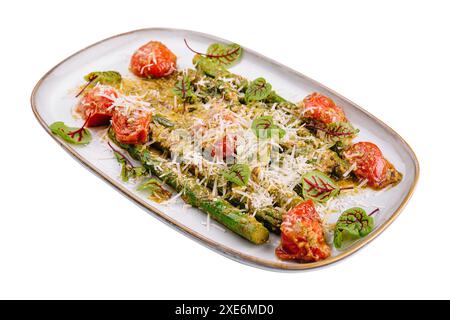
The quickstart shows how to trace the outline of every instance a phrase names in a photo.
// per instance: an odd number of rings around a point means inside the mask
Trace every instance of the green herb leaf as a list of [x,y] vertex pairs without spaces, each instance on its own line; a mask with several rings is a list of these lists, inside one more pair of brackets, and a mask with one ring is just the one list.
[[246,186],[248,183],[250,176],[250,169],[248,165],[246,164],[236,164],[232,166],[231,166],[228,171],[223,172],[223,176],[226,180],[231,182],[239,186]]
[[[287,100],[280,96],[274,91],[272,90],[268,96],[265,100],[266,103],[272,103],[285,104],[289,105],[290,104]],[[297,106],[295,105],[294,105],[295,107]]]
[[92,140],[92,136],[89,130],[84,128],[69,127],[63,122],[55,122],[49,126],[49,127],[53,134],[57,135],[61,138],[69,143],[79,145],[87,145]]
[[182,101],[187,101],[188,99],[193,97],[194,95],[193,89],[189,78],[187,75],[183,75],[181,79],[177,82],[176,86],[172,89],[174,94],[182,99]]
[[236,44],[232,44],[228,45],[219,43],[215,43],[210,45],[207,51],[206,57],[215,63],[226,68],[228,68],[236,64],[241,59],[243,51],[240,45]]
[[240,60],[242,56],[243,50],[240,45],[236,44],[228,44],[215,43],[210,45],[206,53],[202,53],[197,51],[190,47],[186,39],[184,41],[188,49],[196,54],[193,61],[194,65],[208,75],[215,77],[220,76],[218,72],[222,73],[227,71],[226,69],[236,64]]
[[92,72],[85,76],[84,80],[93,84],[99,83],[103,84],[114,85],[118,84],[121,82],[122,78],[120,73],[115,71],[95,71],[97,72]]
[[137,167],[133,166],[131,162],[121,153],[115,149],[110,145],[116,158],[116,159],[121,166],[121,177],[122,181],[127,182],[132,178],[133,179],[134,179],[147,175],[148,171],[143,167]]
[[152,119],[153,122],[161,125],[168,128],[174,127],[174,123],[172,122],[168,119],[159,114],[157,114],[153,116]]
[[122,181],[127,182],[131,179],[136,179],[141,177],[147,175],[147,170],[143,167],[135,167],[131,166],[128,164],[122,164],[121,177]]
[[137,190],[140,191],[147,191],[149,194],[149,199],[150,199],[156,202],[161,202],[169,200],[172,194],[168,190],[164,189],[162,185],[155,179],[149,179],[138,186]]
[[193,64],[195,65],[196,69],[202,72],[208,76],[215,78],[227,75],[229,72],[222,66],[214,62],[212,59],[206,58],[200,55],[196,55],[193,59]]
[[337,249],[341,248],[344,241],[349,241],[354,240],[365,237],[373,230],[374,226],[374,221],[372,217],[367,215],[366,211],[361,208],[356,207],[347,210],[341,215],[336,224],[334,236],[334,244]]
[[252,130],[258,138],[265,139],[270,139],[274,134],[278,133],[280,139],[284,137],[286,133],[287,132],[283,129],[274,124],[272,116],[264,116],[257,118],[252,122],[252,127],[251,125]]
[[318,134],[323,136],[323,138],[329,141],[336,142],[341,141],[345,139],[354,137],[360,130],[354,128],[350,123],[346,122],[335,122],[330,124],[322,125],[316,125],[312,128],[317,130]]
[[132,172],[134,168],[134,166],[120,153],[116,151],[113,151],[117,161],[121,164],[121,177],[122,181],[127,182],[128,182],[131,176],[132,176]]
[[340,190],[339,186],[335,184],[333,180],[323,173],[319,171],[311,171],[302,176],[302,191],[304,199],[311,199],[316,202],[323,203],[327,202],[330,198],[334,197],[338,194]]
[[256,101],[260,101],[265,99],[268,97],[272,90],[272,88],[271,84],[267,83],[265,79],[263,78],[257,78],[257,79],[251,82],[248,87],[245,94],[245,98],[247,102]]
[[98,83],[104,84],[115,85],[120,83],[122,79],[121,74],[115,71],[106,71],[104,72],[98,71],[96,72],[92,72],[85,76],[84,78],[87,82],[87,83],[75,97],[79,97],[88,87],[91,87]]

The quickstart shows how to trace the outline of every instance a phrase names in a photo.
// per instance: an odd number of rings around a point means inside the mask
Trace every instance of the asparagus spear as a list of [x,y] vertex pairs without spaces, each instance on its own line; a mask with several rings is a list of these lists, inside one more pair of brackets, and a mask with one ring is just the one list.
[[[283,211],[274,208],[266,207],[265,208],[255,209],[255,218],[262,223],[268,229],[272,232],[279,234],[282,220]],[[246,204],[239,200],[242,196],[238,194],[235,194],[232,189],[231,192],[228,192],[223,195],[223,198],[232,204],[239,207],[244,210]],[[198,172],[194,166],[190,166],[189,169],[190,172],[195,175],[201,180],[205,178],[202,174]],[[207,185],[209,189],[214,189],[214,176],[207,179]],[[166,149],[162,148],[160,143],[152,145],[161,151],[166,151]]]
[[116,144],[125,150],[135,159],[139,161],[157,177],[164,181],[178,192],[182,192],[182,198],[189,204],[211,215],[212,218],[234,232],[255,244],[263,244],[269,239],[269,231],[259,222],[252,216],[246,214],[234,207],[228,202],[221,198],[212,196],[210,190],[206,187],[199,185],[196,179],[192,176],[175,171],[168,161],[146,147],[137,145],[129,145],[118,143],[112,129],[109,129],[109,138]]

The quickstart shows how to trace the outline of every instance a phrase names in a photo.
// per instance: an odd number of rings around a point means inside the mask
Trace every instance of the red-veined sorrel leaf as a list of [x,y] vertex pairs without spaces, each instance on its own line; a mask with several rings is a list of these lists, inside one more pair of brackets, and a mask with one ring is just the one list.
[[[341,248],[344,241],[349,241],[354,240],[365,237],[373,230],[374,226],[374,221],[372,216],[368,215],[364,209],[357,207],[351,208],[343,212],[336,224],[334,236],[334,244],[337,249]],[[374,213],[380,211],[378,209],[373,212]]]
[[187,75],[183,75],[181,79],[178,81],[173,89],[174,94],[182,99],[182,101],[186,101],[194,95],[191,83],[189,78]]
[[87,129],[85,129],[85,123],[81,128],[69,127],[63,122],[55,122],[49,126],[49,127],[53,134],[57,135],[64,140],[72,144],[85,145],[89,143],[92,139],[91,132]]
[[226,68],[228,68],[236,64],[240,59],[242,55],[243,51],[240,45],[236,44],[229,44],[229,45],[218,43],[211,44],[207,50],[207,53],[202,53],[195,50],[190,47],[185,38],[184,41],[189,50],[203,57],[217,65]]
[[206,58],[200,55],[196,55],[193,59],[193,64],[195,65],[196,69],[201,71],[207,75],[208,76],[215,78],[228,75],[230,73],[226,70],[227,69],[211,60],[213,59]]
[[287,132],[283,129],[274,124],[272,116],[263,116],[258,118],[256,118],[252,123],[252,127],[251,125],[252,130],[258,138],[264,139],[268,138],[270,139],[274,134],[278,133],[280,139],[284,137],[286,133]]
[[316,124],[318,123],[308,124],[306,127],[317,131],[318,135],[322,136],[325,140],[336,142],[347,138],[351,138],[355,136],[360,130],[354,128],[350,123],[346,122],[335,122],[328,124]]
[[302,178],[302,191],[304,199],[311,199],[314,201],[321,203],[325,203],[331,198],[335,196],[339,193],[340,189],[333,180],[323,173],[317,170],[306,173]]
[[223,177],[227,180],[239,186],[246,186],[248,183],[250,175],[250,169],[248,165],[246,164],[236,164],[232,166],[227,170],[229,171],[223,171]]
[[115,85],[120,83],[122,79],[122,77],[120,73],[115,71],[95,71],[97,72],[92,72],[84,76],[84,80],[88,82],[87,83],[76,96],[77,97],[89,87],[99,83],[107,85]]
[[233,44],[227,45],[219,43],[215,43],[210,45],[207,51],[207,57],[211,59],[218,64],[226,68],[228,68],[236,64],[241,59],[243,50],[242,50],[241,46],[237,44]]
[[120,73],[115,71],[99,71],[95,72],[92,72],[85,76],[84,79],[86,81],[94,81],[94,83],[108,84],[111,85],[119,84],[121,82],[122,78]]
[[249,84],[245,94],[245,98],[247,102],[264,100],[268,97],[272,90],[272,88],[271,84],[267,82],[264,78],[257,78]]

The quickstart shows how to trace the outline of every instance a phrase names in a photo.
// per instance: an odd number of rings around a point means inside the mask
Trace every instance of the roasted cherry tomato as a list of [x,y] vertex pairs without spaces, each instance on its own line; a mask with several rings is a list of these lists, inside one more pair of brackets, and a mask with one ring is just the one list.
[[313,200],[307,200],[296,206],[283,216],[283,222],[281,228],[281,245],[276,249],[276,253],[279,258],[285,260],[293,260],[303,262],[315,262],[325,259],[330,256],[331,250],[325,240],[320,217],[316,211]]
[[303,117],[309,119],[321,122],[327,124],[338,122],[343,122],[347,121],[344,113],[342,109],[338,106],[337,106],[333,100],[319,93],[315,92],[308,96],[303,100],[304,108],[303,113]]
[[213,157],[222,155],[223,159],[230,157],[236,153],[237,143],[237,136],[233,135],[234,136],[226,135],[225,135],[222,140],[220,140],[214,144],[213,148],[211,152],[211,156]]
[[132,56],[130,66],[131,71],[138,77],[147,78],[151,77],[158,78],[170,75],[176,70],[176,62],[177,58],[163,43],[156,41],[151,41],[138,49]]
[[344,158],[356,167],[353,172],[359,179],[367,179],[368,186],[378,189],[383,188],[390,184],[395,183],[401,180],[401,175],[393,166],[390,162],[385,159],[380,149],[374,144],[370,142],[359,142],[350,147],[349,149],[344,152]]
[[144,108],[139,108],[129,111],[125,111],[119,107],[114,110],[112,120],[112,127],[115,133],[118,142],[126,144],[142,144],[147,142],[149,133],[152,116],[151,112]]
[[112,115],[112,105],[114,101],[118,96],[118,95],[114,88],[107,86],[102,86],[98,85],[84,95],[80,102],[76,108],[76,112],[80,113],[84,119],[88,119],[86,125],[88,127],[92,127],[104,125],[108,125],[111,119]]

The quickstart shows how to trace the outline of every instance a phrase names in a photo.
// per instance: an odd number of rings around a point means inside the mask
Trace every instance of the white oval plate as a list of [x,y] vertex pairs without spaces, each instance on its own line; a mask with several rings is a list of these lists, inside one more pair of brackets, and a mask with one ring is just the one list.
[[81,121],[72,118],[71,111],[77,100],[72,89],[82,84],[82,77],[89,72],[97,70],[116,70],[125,75],[129,75],[128,66],[131,55],[137,48],[151,40],[158,40],[166,44],[178,57],[178,68],[193,67],[191,62],[193,55],[185,46],[183,39],[187,38],[192,46],[201,50],[215,42],[230,42],[210,35],[184,30],[154,28],[133,31],[106,39],[76,53],[53,68],[38,82],[31,96],[32,110],[44,129],[70,154],[125,195],[165,222],[214,250],[240,262],[267,268],[281,270],[298,270],[314,268],[330,264],[349,256],[378,236],[396,218],[411,196],[416,185],[419,173],[419,167],[415,154],[405,141],[394,131],[382,122],[352,102],[317,82],[293,70],[246,48],[242,61],[231,70],[252,80],[263,75],[280,95],[291,101],[299,101],[308,94],[314,91],[321,92],[329,96],[342,106],[350,121],[361,130],[358,140],[369,140],[379,145],[385,155],[405,177],[399,185],[383,192],[366,191],[360,195],[351,197],[350,203],[355,205],[379,207],[382,212],[376,216],[376,228],[369,236],[356,242],[343,251],[334,251],[331,257],[323,261],[307,264],[280,261],[275,255],[274,251],[279,242],[279,237],[272,234],[268,244],[257,246],[222,228],[214,222],[207,224],[205,214],[196,209],[185,207],[181,201],[168,205],[160,205],[149,200],[142,194],[135,191],[135,185],[124,183],[118,177],[120,169],[111,152],[99,138],[103,130],[93,130],[94,138],[92,143],[85,147],[77,147],[63,142],[51,134],[48,125],[56,121],[63,121],[70,125],[79,126]]

